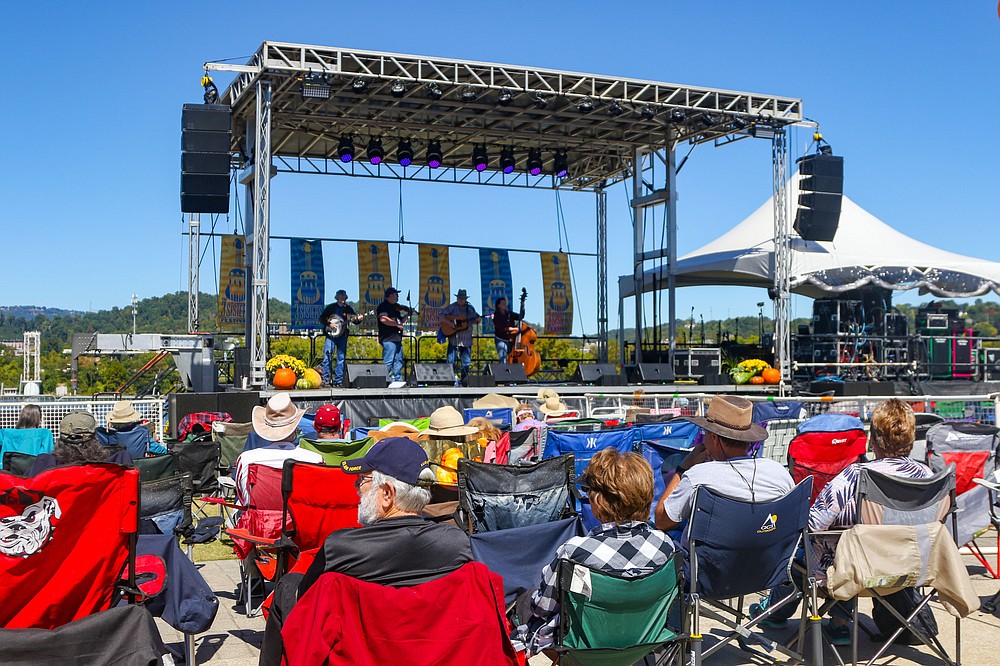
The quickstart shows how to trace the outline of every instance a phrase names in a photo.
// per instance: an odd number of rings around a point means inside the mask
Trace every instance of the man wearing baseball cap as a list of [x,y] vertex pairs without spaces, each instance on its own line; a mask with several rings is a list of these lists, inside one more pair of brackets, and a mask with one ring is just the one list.
[[299,447],[306,450],[315,452],[321,455],[326,465],[339,467],[343,461],[359,458],[367,453],[374,443],[374,439],[347,440],[342,437],[343,425],[339,408],[332,404],[326,404],[318,408],[313,421],[316,432],[316,439],[302,437],[299,441]]
[[410,439],[399,437],[384,439],[374,444],[363,458],[341,462],[341,469],[354,476],[360,499],[358,520],[363,527],[336,530],[330,534],[305,575],[286,574],[276,588],[262,646],[260,664],[280,664],[282,648],[280,632],[284,621],[294,604],[325,572],[336,572],[368,582],[399,587],[412,586],[440,578],[472,560],[469,538],[461,529],[449,524],[432,522],[420,515],[431,498],[429,487],[435,477],[422,448]]
[[399,291],[392,286],[385,289],[383,301],[376,310],[376,314],[378,325],[378,338],[383,350],[383,362],[386,367],[387,377],[390,382],[401,381],[402,377],[403,356],[402,349],[402,337],[405,319],[409,316],[409,310],[404,316],[403,309],[398,304]]

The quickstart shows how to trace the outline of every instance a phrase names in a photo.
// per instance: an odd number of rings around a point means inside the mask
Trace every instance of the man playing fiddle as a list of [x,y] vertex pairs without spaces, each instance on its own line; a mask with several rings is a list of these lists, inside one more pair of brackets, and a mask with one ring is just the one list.
[[347,302],[347,294],[345,290],[341,289],[335,293],[335,302],[327,306],[321,314],[319,320],[326,336],[324,347],[324,355],[322,365],[322,380],[325,385],[329,385],[331,377],[331,362],[335,355],[335,364],[332,386],[341,386],[343,379],[343,373],[349,334],[348,323],[358,323],[362,319]]
[[402,381],[403,354],[402,349],[402,337],[405,321],[411,312],[407,309],[405,316],[402,307],[398,305],[398,296],[400,292],[393,287],[388,287],[384,293],[384,300],[376,310],[378,325],[378,338],[383,350],[383,358],[389,382]]
[[521,319],[520,315],[509,310],[506,297],[500,297],[495,302],[493,316],[495,343],[499,363],[505,364],[508,360],[511,344],[518,332],[517,322]]
[[449,325],[454,331],[448,338],[447,362],[454,367],[457,354],[460,358],[461,364],[461,380],[465,380],[469,373],[471,362],[471,351],[473,339],[472,325],[482,319],[473,306],[468,303],[467,293],[466,289],[459,289],[456,295],[456,301],[440,311],[439,320]]

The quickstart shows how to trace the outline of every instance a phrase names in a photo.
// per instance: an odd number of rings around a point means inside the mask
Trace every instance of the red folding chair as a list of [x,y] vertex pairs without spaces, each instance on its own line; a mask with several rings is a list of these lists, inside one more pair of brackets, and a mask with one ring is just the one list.
[[321,548],[331,532],[343,528],[360,527],[357,514],[360,498],[354,484],[356,476],[347,474],[340,468],[288,459],[284,463],[282,474],[282,493],[283,497],[285,546],[294,548],[296,553]]
[[867,450],[867,440],[862,422],[857,417],[839,414],[820,414],[804,421],[797,428],[798,433],[789,444],[788,454],[789,470],[796,484],[812,475],[813,481],[810,504],[814,502],[821,490],[846,467],[859,461]]

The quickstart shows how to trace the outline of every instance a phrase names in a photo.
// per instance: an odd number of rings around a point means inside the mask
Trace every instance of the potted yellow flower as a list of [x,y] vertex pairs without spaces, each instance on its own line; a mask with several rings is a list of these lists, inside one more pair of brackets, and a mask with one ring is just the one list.
[[265,368],[271,378],[271,382],[275,389],[288,390],[294,389],[298,380],[302,375],[306,368],[305,364],[300,360],[287,354],[280,354],[273,357],[267,361]]

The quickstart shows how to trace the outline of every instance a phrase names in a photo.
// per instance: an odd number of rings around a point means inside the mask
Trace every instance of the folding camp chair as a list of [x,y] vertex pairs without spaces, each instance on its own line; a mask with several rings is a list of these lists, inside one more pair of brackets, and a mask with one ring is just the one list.
[[212,439],[219,443],[221,451],[219,465],[227,473],[235,464],[237,459],[244,449],[249,435],[253,430],[252,423],[235,423],[216,420],[212,424]]
[[133,464],[140,474],[140,481],[143,482],[167,478],[178,474],[176,459],[172,454],[168,453],[155,456],[143,458],[133,458]]
[[283,464],[281,486],[283,505],[283,539],[279,546],[294,548],[293,555],[322,547],[329,534],[338,529],[360,527],[357,520],[360,498],[354,484],[357,477],[346,473],[340,468],[288,459]]
[[665,566],[640,576],[629,577],[616,573],[602,571],[564,559],[558,563],[558,593],[560,601],[560,617],[553,651],[558,655],[558,663],[583,666],[601,666],[613,664],[633,664],[657,652],[670,643],[679,648],[682,643],[678,634],[668,627],[668,616],[680,590],[680,573],[676,558],[672,558]]
[[855,416],[828,413],[815,416],[799,424],[797,428],[798,434],[791,440],[788,450],[788,466],[793,479],[797,484],[809,476],[813,476],[811,503],[815,501],[821,490],[846,467],[859,461],[868,448],[863,422]]
[[[998,525],[992,497],[987,487],[974,483],[975,479],[990,478],[1000,463],[997,452],[1000,429],[989,425],[958,421],[945,421],[929,428],[926,435],[926,448],[927,462],[935,472],[943,471],[950,463],[956,465],[957,531],[953,533],[956,543],[966,545],[994,579],[1000,578],[1000,550],[994,564],[990,563],[974,539],[977,534],[991,527],[996,529]],[[1000,531],[997,531],[996,545],[1000,548]]]
[[125,431],[118,431],[112,428],[100,427],[96,429],[95,435],[102,445],[109,447],[120,446],[126,448],[133,460],[140,459],[146,456],[149,445],[149,430],[143,426],[136,426],[135,428]]
[[[743,650],[770,660],[774,658],[759,651],[771,652],[776,650],[792,660],[805,662],[805,656],[753,630],[779,608],[800,601],[807,592],[808,603],[803,604],[803,621],[807,611],[816,608],[815,584],[805,573],[799,585],[793,585],[791,564],[799,546],[805,544],[812,479],[806,479],[783,497],[774,501],[754,503],[732,499],[718,494],[703,486],[697,488],[692,513],[683,540],[688,544],[688,597],[687,618],[692,664],[696,666],[736,638]],[[755,618],[749,618],[743,610],[743,597],[752,593],[776,588],[780,583],[789,593],[779,600],[772,601],[764,612]],[[701,630],[701,615],[711,617],[730,630],[704,651]],[[821,663],[820,617],[812,612],[808,621],[814,663]],[[805,548],[806,572],[812,572],[810,548]],[[807,622],[802,621],[800,632],[804,632]]]
[[216,506],[227,524],[232,525],[232,518],[229,505],[235,500],[235,486],[229,478],[219,476],[220,446],[218,442],[208,439],[206,435],[201,435],[193,440],[174,443],[171,452],[175,459],[177,470],[182,473],[190,473],[192,480],[192,494],[194,501],[193,507],[196,514],[203,519],[211,517],[206,510],[206,505],[210,504]]
[[522,462],[536,462],[541,454],[541,447],[539,439],[539,431],[533,427],[528,429],[517,431],[511,431],[509,434],[511,448],[508,458],[508,464],[518,464]]
[[4,455],[9,452],[18,452],[34,456],[44,453],[51,453],[54,448],[54,438],[51,430],[44,428],[1,428],[0,433],[0,456]]
[[[989,499],[989,506],[991,521],[995,529],[1000,529],[1000,516],[997,511],[998,498],[1000,498],[1000,485],[998,475],[995,471],[991,478],[985,479],[975,479],[975,482],[987,490]],[[982,607],[984,612],[993,613],[996,611],[998,602],[1000,602],[1000,591],[984,602]]]
[[6,472],[9,472],[18,476],[25,476],[37,457],[36,455],[29,454],[16,451],[7,451],[3,453],[2,469]]

